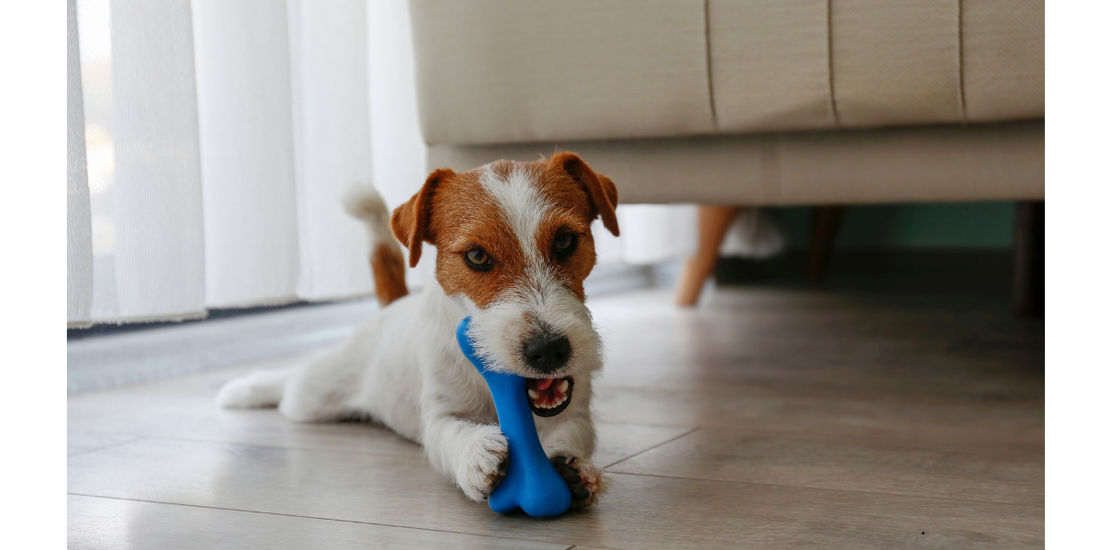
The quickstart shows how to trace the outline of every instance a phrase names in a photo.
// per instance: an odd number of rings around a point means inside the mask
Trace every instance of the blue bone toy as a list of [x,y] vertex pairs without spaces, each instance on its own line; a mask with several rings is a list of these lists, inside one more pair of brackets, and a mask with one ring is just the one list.
[[484,377],[490,389],[496,409],[501,429],[508,441],[509,459],[509,468],[501,483],[491,494],[488,500],[491,510],[501,514],[513,512],[519,509],[534,517],[547,517],[559,515],[567,510],[571,503],[571,492],[567,484],[548,459],[540,443],[526,394],[525,379],[521,376],[488,370],[481,358],[477,356],[467,333],[470,320],[468,316],[460,322],[456,331],[457,340],[464,354]]

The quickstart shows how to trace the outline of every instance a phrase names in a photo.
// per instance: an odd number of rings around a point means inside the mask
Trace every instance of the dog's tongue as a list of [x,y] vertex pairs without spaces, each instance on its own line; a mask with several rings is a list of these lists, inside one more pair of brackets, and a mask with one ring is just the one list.
[[552,379],[535,379],[530,381],[534,383],[529,385],[533,385],[535,390],[541,391],[545,390],[555,381]]

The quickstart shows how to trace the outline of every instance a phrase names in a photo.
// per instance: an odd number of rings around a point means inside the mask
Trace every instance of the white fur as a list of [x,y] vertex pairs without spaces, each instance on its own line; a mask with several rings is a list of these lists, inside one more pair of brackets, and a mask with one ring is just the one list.
[[383,246],[393,249],[400,253],[400,245],[389,229],[389,213],[383,200],[374,187],[360,183],[352,186],[345,194],[342,200],[342,204],[346,212],[353,217],[364,222],[367,232],[368,248],[372,250],[376,247]]
[[535,187],[528,172],[521,168],[514,169],[506,178],[490,167],[480,169],[479,182],[493,197],[502,211],[513,234],[517,237],[529,267],[539,264],[535,237],[540,223],[549,209],[545,200]]
[[[588,487],[602,489],[600,470],[591,463],[596,437],[590,413],[592,375],[602,367],[600,339],[593,327],[590,313],[537,253],[536,228],[549,207],[523,172],[506,181],[498,176],[483,179],[523,247],[529,268],[522,284],[505,292],[483,310],[463,296],[448,296],[433,278],[421,294],[400,298],[357,326],[352,336],[341,347],[308,364],[287,371],[258,373],[230,382],[218,393],[217,402],[224,409],[275,406],[291,420],[307,422],[360,418],[381,422],[403,436],[422,444],[432,466],[449,477],[472,500],[484,500],[507,452],[486,382],[462,354],[455,339],[455,329],[462,318],[472,315],[471,330],[481,353],[494,368],[534,378],[519,354],[523,340],[535,330],[549,330],[569,337],[573,351],[571,360],[556,377],[573,376],[574,388],[570,406],[558,416],[534,418],[547,457],[572,456]],[[381,200],[361,193],[344,202],[348,210],[371,226]]]

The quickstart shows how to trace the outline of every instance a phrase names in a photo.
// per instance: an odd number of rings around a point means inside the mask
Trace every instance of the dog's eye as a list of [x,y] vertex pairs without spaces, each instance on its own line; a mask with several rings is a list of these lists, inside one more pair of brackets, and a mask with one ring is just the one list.
[[492,267],[492,262],[491,257],[483,250],[479,248],[475,248],[466,252],[464,256],[466,262],[469,267],[476,270],[485,271]]
[[570,255],[575,248],[577,241],[577,235],[570,233],[559,233],[555,238],[553,245],[553,251],[560,259]]
[[574,235],[567,233],[561,233],[555,239],[554,246],[555,252],[562,252],[569,249],[572,245],[575,239]]

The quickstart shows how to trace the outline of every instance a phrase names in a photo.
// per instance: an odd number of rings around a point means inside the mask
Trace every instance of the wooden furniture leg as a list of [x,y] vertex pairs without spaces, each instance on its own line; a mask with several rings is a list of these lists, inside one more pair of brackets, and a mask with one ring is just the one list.
[[698,218],[699,244],[697,254],[687,261],[676,285],[675,298],[676,305],[682,307],[695,307],[705,282],[715,268],[720,248],[727,229],[741,211],[743,207],[723,205],[700,205]]
[[1042,317],[1045,312],[1045,203],[1036,201],[1021,201],[1017,203],[1015,227],[1013,308],[1018,315],[1024,317]]
[[813,230],[808,271],[809,277],[812,282],[820,282],[823,278],[831,255],[832,249],[842,221],[844,210],[844,206],[820,206],[812,209],[812,222]]

